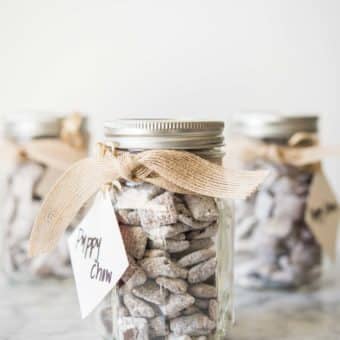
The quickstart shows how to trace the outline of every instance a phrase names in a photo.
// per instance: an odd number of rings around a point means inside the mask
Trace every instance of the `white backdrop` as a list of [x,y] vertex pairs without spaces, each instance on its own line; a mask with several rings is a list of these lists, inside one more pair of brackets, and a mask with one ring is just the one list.
[[[340,33],[340,1],[336,0],[214,0],[135,0],[0,0],[0,113],[29,110],[60,111],[80,110],[89,114],[98,137],[104,120],[121,116],[146,116],[212,118],[228,120],[231,114],[243,109],[323,112],[322,136],[325,143],[340,143],[339,125]],[[327,171],[334,185],[340,187],[340,161],[327,161]]]

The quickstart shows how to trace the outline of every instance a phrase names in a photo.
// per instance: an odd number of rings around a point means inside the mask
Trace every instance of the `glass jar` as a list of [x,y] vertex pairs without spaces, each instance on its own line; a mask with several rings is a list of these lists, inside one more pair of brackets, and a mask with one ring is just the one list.
[[[112,199],[129,259],[130,265],[118,284],[96,314],[102,335],[105,339],[190,339],[195,337],[220,339],[226,335],[233,318],[233,210],[230,201],[201,196],[171,192],[149,183],[138,183],[121,180],[115,187]],[[105,129],[107,143],[115,145],[116,151],[136,152],[153,149],[187,150],[216,163],[221,163],[223,140],[223,122],[207,122],[156,120],[121,120],[106,124]]]
[[[2,252],[3,270],[9,279],[15,281],[29,281],[42,278],[67,278],[72,276],[72,270],[65,235],[53,253],[40,256],[36,258],[30,258],[27,253],[30,233],[36,215],[45,195],[55,182],[58,177],[62,174],[63,170],[54,168],[21,155],[27,144],[34,140],[46,140],[59,139],[62,133],[70,134],[65,140],[73,134],[79,143],[79,138],[87,139],[84,132],[84,120],[77,114],[64,118],[46,113],[42,115],[38,114],[16,115],[9,118],[5,121],[5,132],[6,148],[11,145],[18,149],[19,155],[14,151],[10,162],[3,160],[1,172],[5,180],[4,191],[4,204],[1,211],[2,233]],[[85,144],[80,147],[84,152],[80,152],[81,157],[85,156]],[[70,145],[77,149],[76,145]]]
[[[309,285],[314,285],[318,283],[321,273],[322,254],[320,245],[315,238],[306,221],[306,205],[314,173],[312,166],[300,167],[270,161],[260,157],[255,159],[243,162],[244,167],[251,169],[266,168],[270,170],[270,175],[257,193],[247,200],[242,202],[237,202],[235,214],[235,240],[236,262],[235,280],[238,285],[245,287],[257,288],[294,289]],[[255,143],[261,142],[267,145],[275,145],[286,146],[293,135],[301,132],[316,135],[318,118],[310,115],[288,116],[279,114],[259,113],[242,114],[236,119],[234,130],[238,136],[249,139]]]

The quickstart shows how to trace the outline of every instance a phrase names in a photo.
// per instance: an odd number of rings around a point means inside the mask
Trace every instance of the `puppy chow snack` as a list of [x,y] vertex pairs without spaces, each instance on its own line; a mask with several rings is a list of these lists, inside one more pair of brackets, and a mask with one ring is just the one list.
[[[82,212],[78,213],[76,219],[72,221],[70,227],[54,251],[50,254],[44,254],[37,258],[29,258],[28,253],[28,246],[31,230],[42,203],[42,200],[58,178],[67,167],[86,155],[85,135],[82,129],[82,118],[77,113],[66,118],[54,117],[40,117],[26,114],[13,121],[11,116],[5,123],[6,132],[5,141],[0,143],[10,157],[6,158],[2,152],[0,156],[1,167],[0,171],[6,182],[5,187],[1,188],[4,195],[4,202],[1,212],[2,242],[2,256],[3,268],[7,276],[13,281],[29,281],[44,278],[57,278],[62,279],[72,277],[72,272],[67,243],[67,238],[82,216]],[[3,169],[7,169],[4,174]]]
[[[124,196],[132,188],[136,197],[129,207],[128,200],[124,201],[124,210],[116,209],[124,242],[130,259],[130,266],[120,281],[116,298],[118,313],[114,313],[116,320],[112,320],[115,325],[123,325],[123,330],[119,329],[118,333],[121,338],[138,339],[146,334],[149,339],[195,339],[199,337],[211,337],[215,335],[217,318],[216,313],[219,294],[216,283],[217,265],[219,251],[216,247],[216,238],[219,233],[220,224],[218,207],[214,199],[174,193],[163,190],[152,190],[149,185],[146,197],[144,185],[130,185],[122,182],[122,191]],[[143,200],[147,197],[149,201],[144,201],[144,206],[136,206],[139,189]]]
[[[323,253],[331,254],[335,230],[337,208],[329,210],[327,206],[337,207],[337,203],[325,178],[321,166],[322,154],[318,150],[317,128],[318,117],[313,115],[290,115],[257,113],[253,115],[246,114],[236,122],[235,129],[242,138],[238,140],[240,160],[244,167],[253,170],[263,168],[270,170],[270,174],[261,186],[256,194],[244,201],[240,201],[236,203],[235,234],[236,266],[235,271],[236,283],[246,287],[280,289],[295,289],[308,285],[318,285],[321,272]],[[316,187],[316,180],[322,178],[321,184]],[[322,241],[327,238],[327,243]]]

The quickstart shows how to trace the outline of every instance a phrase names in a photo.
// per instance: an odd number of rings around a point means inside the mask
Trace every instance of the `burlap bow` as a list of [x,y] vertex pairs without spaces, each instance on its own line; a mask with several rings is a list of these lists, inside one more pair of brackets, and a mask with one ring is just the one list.
[[4,162],[14,164],[19,163],[28,159],[45,165],[56,170],[64,171],[72,164],[76,161],[85,157],[86,155],[86,136],[81,132],[82,118],[79,114],[75,113],[63,119],[61,129],[60,138],[45,138],[32,140],[23,144],[19,144],[9,140],[5,140],[0,143],[0,159]]
[[240,171],[225,169],[221,166],[210,162],[188,152],[168,150],[152,150],[134,154],[125,152],[115,155],[103,148],[100,157],[81,160],[69,168],[57,182],[48,194],[37,217],[31,234],[29,251],[31,256],[50,251],[54,248],[63,233],[82,206],[104,185],[120,178],[135,181],[148,182],[173,192],[197,194],[220,198],[244,198],[251,194],[264,179],[268,171]]
[[234,139],[234,141],[228,145],[227,152],[229,159],[241,159],[244,161],[251,161],[259,158],[276,163],[290,165],[298,167],[313,165],[320,162],[323,159],[328,156],[340,156],[340,146],[320,146],[317,138],[315,134],[300,132],[293,135],[289,140],[286,146],[270,143],[263,142],[258,140],[244,138],[240,139]]

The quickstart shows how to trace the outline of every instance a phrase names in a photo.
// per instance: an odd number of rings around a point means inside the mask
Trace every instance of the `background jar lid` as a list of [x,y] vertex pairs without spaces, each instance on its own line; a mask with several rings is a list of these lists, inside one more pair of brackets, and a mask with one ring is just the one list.
[[303,132],[318,133],[318,123],[319,115],[317,114],[302,113],[290,114],[277,113],[259,112],[248,112],[246,113],[240,113],[234,116],[233,123],[233,133],[255,138],[281,138],[285,139],[290,137],[297,132]]
[[107,122],[104,125],[105,136],[107,140],[117,143],[118,149],[176,149],[199,150],[216,148],[224,145],[224,121],[206,121],[184,120],[160,119],[121,119]]
[[40,113],[22,113],[12,114],[5,117],[4,124],[4,135],[8,138],[12,139],[27,140],[34,138],[54,137],[58,137],[60,133],[62,121],[63,118],[61,114],[52,113],[48,112],[44,112]]

